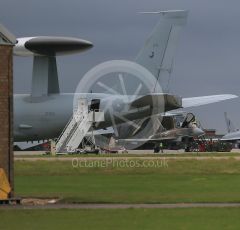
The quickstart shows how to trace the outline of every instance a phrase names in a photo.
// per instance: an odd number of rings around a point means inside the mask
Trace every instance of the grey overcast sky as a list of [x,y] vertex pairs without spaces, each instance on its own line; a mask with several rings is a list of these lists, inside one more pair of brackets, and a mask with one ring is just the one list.
[[[63,92],[74,92],[79,79],[92,67],[104,61],[115,59],[122,59],[133,60],[149,34],[159,19],[157,15],[141,15],[136,12],[143,11],[148,11],[180,9],[186,9],[190,11],[187,24],[182,33],[175,60],[174,69],[171,78],[170,91],[183,97],[200,96],[214,94],[229,93],[240,95],[240,23],[240,2],[236,0],[125,0],[118,1],[114,0],[43,0],[39,1],[33,0],[1,0],[0,22],[18,37],[42,35],[74,36],[89,40],[94,43],[94,48],[86,53],[58,58],[58,66],[61,90]],[[198,117],[204,128],[216,128],[218,132],[222,133],[226,132],[223,112],[227,111],[235,126],[240,128],[240,98],[228,101],[192,109]],[[26,93],[30,91],[32,65],[32,58],[14,57],[14,87],[15,93]]]

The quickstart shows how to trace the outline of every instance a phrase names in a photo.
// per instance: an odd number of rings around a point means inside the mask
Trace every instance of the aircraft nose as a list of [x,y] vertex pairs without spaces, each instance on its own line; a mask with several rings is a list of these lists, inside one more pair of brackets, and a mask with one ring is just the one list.
[[196,127],[196,129],[195,127],[193,131],[194,135],[195,136],[200,136],[205,134],[205,132],[201,129]]

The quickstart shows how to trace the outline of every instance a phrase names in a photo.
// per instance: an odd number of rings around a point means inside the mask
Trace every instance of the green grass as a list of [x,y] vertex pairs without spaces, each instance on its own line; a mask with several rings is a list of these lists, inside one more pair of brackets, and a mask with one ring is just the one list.
[[[15,162],[15,191],[18,196],[51,197],[58,197],[62,198],[62,202],[67,202],[95,203],[99,202],[106,203],[163,203],[186,202],[240,202],[240,161],[232,159],[226,160],[169,160],[167,163],[168,167],[135,168],[125,167],[118,167],[111,165],[103,168],[97,167],[86,168],[88,167],[73,168],[71,161],[57,161],[53,162],[39,161],[30,162],[28,161],[19,161]],[[134,160],[139,162],[140,166],[144,161]]]
[[212,230],[223,229],[227,230],[240,229],[240,219],[239,217],[240,209],[236,208],[191,208],[189,209],[142,209],[112,210],[41,210],[0,210],[0,229],[9,230],[22,229],[26,230],[31,229],[40,229],[49,230],[56,229],[60,230],[65,229],[86,229],[88,230],[95,229],[99,230],[104,229],[132,229],[130,230],[139,229],[171,229],[175,230],[179,229],[186,230]]

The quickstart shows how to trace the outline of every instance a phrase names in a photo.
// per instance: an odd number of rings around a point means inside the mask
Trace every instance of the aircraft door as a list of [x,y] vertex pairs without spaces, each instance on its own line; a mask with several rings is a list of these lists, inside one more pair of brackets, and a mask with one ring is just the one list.
[[100,99],[92,99],[91,102],[90,107],[90,111],[94,111],[98,112],[100,109]]

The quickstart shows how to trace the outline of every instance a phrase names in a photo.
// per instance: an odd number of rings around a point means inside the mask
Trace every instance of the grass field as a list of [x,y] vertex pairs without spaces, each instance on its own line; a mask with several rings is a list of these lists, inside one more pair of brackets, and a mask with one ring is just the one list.
[[[226,160],[182,160],[169,160],[166,167],[117,167],[111,164],[106,167],[72,167],[71,161],[57,161],[53,162],[41,161],[36,161],[32,162],[26,161],[19,161],[15,162],[15,191],[18,196],[29,197],[27,196],[44,197],[61,197],[63,203],[68,201],[86,203],[96,202],[109,203],[163,203],[186,202],[240,202],[240,161],[232,159]],[[135,159],[141,165],[143,162]]]
[[240,209],[234,208],[193,208],[189,209],[142,209],[112,210],[42,210],[0,210],[0,229],[9,230],[22,229],[26,230],[39,229],[49,230],[56,229],[60,230],[65,229],[84,229],[90,230],[115,229],[152,229],[164,229],[205,230],[213,230],[222,229],[227,230],[240,229],[240,222],[239,215]]
[[[122,164],[118,164],[124,160],[114,159],[115,165],[112,161],[100,168],[98,163],[105,159],[94,160],[86,159],[87,165],[78,164],[73,167],[71,160],[65,161],[45,161],[41,160],[31,161],[25,161],[19,160],[15,162],[15,191],[18,196],[49,197],[61,197],[63,202],[83,202],[92,203],[96,202],[109,203],[163,203],[186,202],[240,202],[240,161],[232,158],[227,159],[211,159],[197,160],[180,158],[176,159],[171,159],[163,163],[156,159],[152,160],[128,159]],[[229,230],[240,229],[239,208],[177,208],[175,209],[106,209],[90,210],[82,209],[36,210],[20,210],[0,209],[0,229],[8,230],[21,229],[43,229],[47,230],[58,229],[99,229],[152,229],[184,229],[207,230],[224,229]]]

